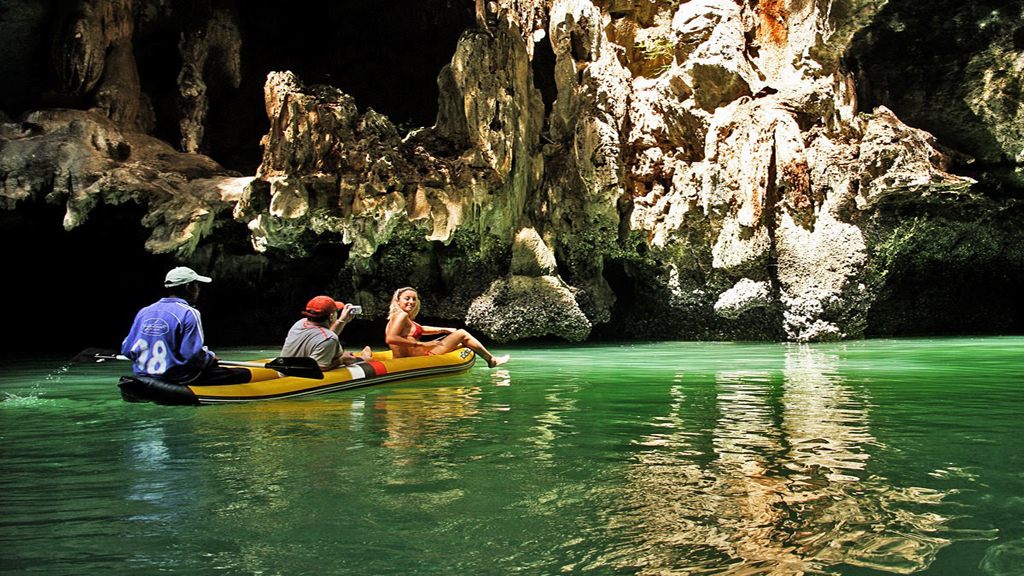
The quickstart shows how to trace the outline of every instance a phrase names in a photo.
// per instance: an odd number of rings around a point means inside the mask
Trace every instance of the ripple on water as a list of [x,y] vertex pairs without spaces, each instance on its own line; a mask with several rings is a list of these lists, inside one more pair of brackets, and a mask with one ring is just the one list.
[[1018,576],[1024,573],[1024,538],[994,545],[989,547],[980,563],[979,567],[986,576]]

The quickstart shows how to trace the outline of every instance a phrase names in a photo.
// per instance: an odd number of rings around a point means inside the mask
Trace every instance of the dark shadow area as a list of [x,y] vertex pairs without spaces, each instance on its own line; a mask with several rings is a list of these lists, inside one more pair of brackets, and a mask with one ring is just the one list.
[[[145,213],[133,203],[114,207],[100,205],[93,209],[86,224],[67,232],[62,226],[63,208],[39,203],[22,203],[16,211],[0,210],[0,242],[5,248],[6,280],[2,291],[9,308],[5,318],[16,337],[1,348],[3,356],[71,356],[88,347],[118,349],[138,310],[164,296],[163,282],[166,272],[179,264],[170,256],[149,254],[143,247],[150,231],[139,224]],[[247,233],[244,225],[221,227],[202,259],[214,262],[213,266],[191,265],[201,274],[214,278],[212,283],[204,285],[195,306],[202,314],[206,342],[211,350],[239,346],[278,347],[282,342],[290,324],[299,318],[305,303],[315,295],[332,292],[338,270],[347,258],[347,247],[340,253],[320,252],[302,260],[254,255],[245,238],[230,238]],[[342,338],[354,345],[383,345],[384,318],[361,317],[346,328]],[[347,301],[351,294],[336,293],[335,297]]]
[[3,286],[7,325],[11,330],[7,344],[2,347],[4,355],[64,353],[72,355],[86,347],[117,348],[127,332],[137,309],[159,298],[164,274],[173,264],[169,258],[148,254],[142,246],[149,233],[138,224],[144,212],[130,205],[115,207],[97,206],[91,214],[90,221],[70,232],[62,228],[63,207],[23,202],[16,211],[0,210],[0,245],[4,246],[6,276]]
[[544,116],[545,122],[549,122],[549,116],[553,105],[557,97],[557,86],[555,76],[556,57],[552,49],[550,39],[546,38],[534,44],[534,52],[532,64],[534,84],[541,93],[545,109]]
[[887,289],[873,305],[869,314],[866,336],[989,335],[1024,334],[1024,305],[1019,295],[1019,282],[1015,279],[1000,275],[996,277],[950,278],[943,275],[935,275],[929,278],[919,279]]
[[0,4],[0,77],[0,110],[15,119],[24,111],[40,105],[43,93],[50,81],[48,73],[49,44],[45,41],[53,34],[52,3],[42,0],[3,0]]
[[612,319],[611,323],[604,323],[593,326],[590,337],[591,341],[615,341],[630,337],[628,328],[622,326],[622,319],[635,317],[638,312],[638,293],[635,280],[629,272],[625,263],[618,260],[610,260],[605,262],[603,275],[615,295],[616,299],[611,311]]

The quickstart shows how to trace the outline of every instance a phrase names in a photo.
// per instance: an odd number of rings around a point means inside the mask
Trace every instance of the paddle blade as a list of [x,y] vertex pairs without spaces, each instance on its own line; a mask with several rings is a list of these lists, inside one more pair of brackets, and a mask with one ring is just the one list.
[[77,363],[98,363],[108,361],[119,360],[117,351],[107,349],[93,348],[87,348],[72,358],[70,362]]
[[278,357],[266,364],[266,367],[280,372],[288,376],[292,376],[313,379],[324,379],[324,374],[315,359],[308,357]]

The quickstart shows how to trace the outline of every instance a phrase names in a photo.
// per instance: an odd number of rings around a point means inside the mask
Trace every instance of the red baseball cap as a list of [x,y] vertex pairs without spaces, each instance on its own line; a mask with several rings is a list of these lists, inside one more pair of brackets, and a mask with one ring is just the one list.
[[325,318],[335,311],[344,308],[344,302],[336,301],[330,297],[321,295],[315,297],[308,302],[302,315],[311,318]]

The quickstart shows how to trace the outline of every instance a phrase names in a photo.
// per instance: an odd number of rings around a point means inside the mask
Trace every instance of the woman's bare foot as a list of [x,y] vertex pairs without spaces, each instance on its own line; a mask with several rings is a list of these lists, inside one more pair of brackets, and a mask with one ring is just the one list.
[[493,368],[501,365],[509,361],[511,355],[506,355],[498,357],[492,355],[488,362],[488,367]]
[[370,347],[366,345],[360,354],[360,358],[366,361],[372,361],[372,351]]

